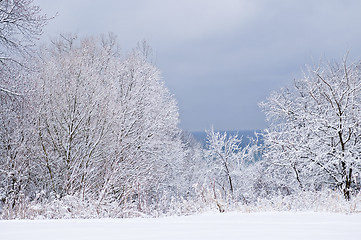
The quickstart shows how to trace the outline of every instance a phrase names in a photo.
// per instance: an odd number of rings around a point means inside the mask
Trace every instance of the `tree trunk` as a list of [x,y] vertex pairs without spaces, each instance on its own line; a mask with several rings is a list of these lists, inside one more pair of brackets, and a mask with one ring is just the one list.
[[345,199],[349,201],[351,198],[351,193],[350,193],[352,177],[352,169],[350,168],[348,172],[348,174],[346,174],[345,179],[344,185],[343,192]]

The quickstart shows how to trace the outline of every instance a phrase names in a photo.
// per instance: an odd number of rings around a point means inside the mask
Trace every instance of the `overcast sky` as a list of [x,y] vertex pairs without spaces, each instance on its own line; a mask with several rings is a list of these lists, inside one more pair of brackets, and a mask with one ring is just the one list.
[[44,39],[50,39],[60,33],[76,32],[80,35],[96,35],[111,32],[116,34],[124,52],[130,51],[139,41],[146,40],[153,48],[156,64],[162,73],[165,83],[177,100],[180,111],[181,128],[191,131],[202,131],[211,127],[220,130],[252,130],[266,127],[264,116],[258,107],[258,102],[266,100],[271,91],[292,84],[293,79],[301,77],[305,65],[314,65],[321,59],[339,61],[349,49],[349,59],[359,59],[361,55],[361,0],[301,0],[297,1],[287,0],[180,0],[176,1],[164,0],[63,0],[59,1],[35,0],[34,3],[38,4],[48,16],[59,15],[45,27]]

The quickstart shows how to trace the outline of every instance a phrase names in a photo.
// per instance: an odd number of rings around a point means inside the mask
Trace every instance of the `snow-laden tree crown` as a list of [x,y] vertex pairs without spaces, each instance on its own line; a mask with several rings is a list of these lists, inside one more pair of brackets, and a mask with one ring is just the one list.
[[306,189],[313,188],[317,189],[327,186],[341,189],[345,197],[349,200],[351,192],[359,189],[361,141],[361,62],[348,63],[345,59],[343,62],[323,64],[314,69],[309,69],[304,78],[295,81],[292,88],[285,88],[271,94],[267,102],[261,104],[271,125],[266,131],[265,138],[267,149],[266,158],[272,161],[273,165],[288,169],[292,173],[300,188]]

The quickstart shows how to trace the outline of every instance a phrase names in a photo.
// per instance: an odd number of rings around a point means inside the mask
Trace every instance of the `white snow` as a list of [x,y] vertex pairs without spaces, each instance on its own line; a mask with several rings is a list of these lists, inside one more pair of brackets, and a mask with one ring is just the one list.
[[23,239],[30,240],[83,239],[102,239],[106,240],[113,239],[163,239],[172,240],[176,239],[199,240],[204,239],[208,240],[217,239],[227,240],[234,239],[304,239],[308,240],[315,239],[339,240],[344,239],[361,239],[361,214],[320,213],[304,212],[274,212],[248,213],[232,212],[230,213],[210,213],[191,216],[155,218],[111,219],[96,219],[86,220],[82,219],[60,220],[6,220],[0,221],[0,240],[9,240]]

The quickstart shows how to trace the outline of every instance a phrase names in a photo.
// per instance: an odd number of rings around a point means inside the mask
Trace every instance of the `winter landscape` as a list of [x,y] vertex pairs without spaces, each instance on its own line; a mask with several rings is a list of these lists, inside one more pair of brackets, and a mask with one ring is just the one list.
[[[86,3],[82,0],[74,1],[74,9],[67,8],[65,2],[51,4],[47,1],[17,0],[2,0],[0,4],[0,239],[280,239],[358,239],[361,235],[361,67],[359,43],[361,30],[348,31],[349,26],[361,22],[359,15],[361,4],[351,1],[347,3],[302,1],[286,4],[276,0],[274,6],[264,1],[200,1],[176,3],[194,21],[194,25],[187,25],[187,17],[166,1],[144,1],[121,5],[115,1]],[[208,56],[208,42],[217,39],[225,51],[227,45],[219,36],[235,39],[240,27],[244,36],[247,31],[260,34],[249,27],[261,28],[266,36],[271,25],[266,22],[281,23],[280,28],[292,30],[290,50],[285,43],[275,55],[268,49],[275,62],[265,63],[241,50],[249,59],[237,64],[221,60],[215,68]],[[316,50],[319,45],[307,38],[297,43],[294,24],[310,36],[315,23],[317,33],[320,22],[328,25],[334,21],[348,33],[324,45],[326,51],[335,51],[337,44],[349,44],[351,49],[342,52],[337,59],[322,59],[305,68],[292,80],[290,63],[300,66],[294,44]],[[111,24],[102,22],[109,18],[104,14],[115,17],[126,17],[126,21],[119,21],[122,33],[104,33]],[[155,51],[146,40],[136,40],[130,49],[124,49],[132,35],[136,36],[139,31],[157,44]],[[195,52],[203,54],[201,63],[189,49],[200,40],[207,48]],[[81,17],[100,9],[97,24],[87,21],[82,25]],[[164,31],[176,34],[178,30],[182,33],[176,48],[164,43],[173,41]],[[267,48],[267,42],[243,42],[251,49],[254,43]],[[336,34],[326,26],[322,33],[330,37]],[[232,48],[230,59],[237,59],[236,43]],[[278,12],[290,17],[289,21],[279,20]],[[72,31],[74,26],[83,26],[87,31]],[[296,21],[289,13],[303,12]],[[336,12],[347,20],[333,19]],[[332,17],[327,23],[319,14]],[[168,19],[179,28],[165,25]],[[114,9],[122,9],[122,14],[114,14]],[[150,27],[160,36],[149,34]],[[295,56],[281,57],[289,53],[295,51]],[[217,50],[214,57],[224,58]],[[63,32],[52,35],[61,26]],[[258,120],[259,111],[265,120]],[[277,28],[268,35],[279,33]],[[77,8],[79,15],[71,14]],[[45,33],[51,35],[51,40],[45,37]],[[225,25],[233,30],[224,30]]]

